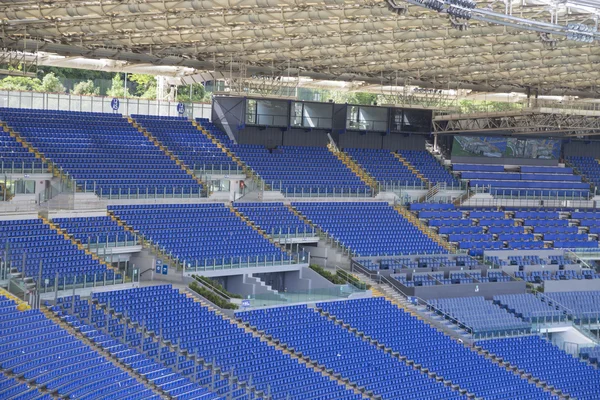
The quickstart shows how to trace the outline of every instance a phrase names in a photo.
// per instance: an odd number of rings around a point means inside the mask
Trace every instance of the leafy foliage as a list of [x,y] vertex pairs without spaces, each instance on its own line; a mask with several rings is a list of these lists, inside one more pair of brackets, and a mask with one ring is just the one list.
[[334,274],[326,270],[321,267],[314,265],[310,265],[309,268],[310,268],[331,282],[338,285],[350,284],[360,289],[366,290],[371,287],[356,278],[350,274],[343,271],[339,270]]
[[0,81],[0,89],[6,90],[27,91],[40,91],[42,83],[39,79],[35,78],[26,77],[18,76],[8,76]]
[[76,84],[73,89],[71,93],[78,95],[98,95],[101,88],[95,87],[93,80],[86,80],[88,81],[83,81]]
[[48,93],[65,93],[66,89],[65,88],[57,77],[52,73],[48,73],[42,79],[40,91]]
[[130,97],[129,89],[125,90],[124,83],[123,79],[122,79],[120,74],[116,74],[112,80],[112,84],[111,88],[107,92],[107,96],[114,97]]
[[178,88],[177,97],[177,101],[182,102],[210,102],[211,98],[211,93],[206,91],[205,87],[201,83],[191,85],[191,98],[190,95],[190,85],[183,85]]
[[240,299],[243,297],[239,295],[229,292],[224,288],[217,282],[209,278],[201,276],[195,275],[193,275],[193,278],[203,283],[216,289],[231,298],[236,298]]
[[189,284],[189,288],[200,295],[219,307],[223,309],[237,309],[238,307],[237,305],[226,301],[219,296],[205,288],[200,286],[196,282],[192,282]]

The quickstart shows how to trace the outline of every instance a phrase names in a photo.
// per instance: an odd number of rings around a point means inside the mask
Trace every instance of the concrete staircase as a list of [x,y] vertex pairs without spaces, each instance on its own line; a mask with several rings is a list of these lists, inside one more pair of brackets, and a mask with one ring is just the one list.
[[328,150],[333,154],[349,169],[357,176],[360,178],[363,183],[370,187],[374,196],[378,193],[379,189],[379,183],[369,174],[357,163],[346,153],[336,148],[330,144],[328,144]]
[[203,187],[203,192],[205,192],[207,197],[210,195],[209,186],[204,182],[181,160],[155,137],[146,129],[139,124],[131,117],[126,117],[128,122],[133,126],[140,132],[152,143],[157,147],[173,161],[184,171],[194,179],[197,183]]
[[431,182],[426,178],[408,161],[400,154],[392,151],[392,155],[416,176],[423,182],[425,186],[430,186]]
[[48,319],[54,322],[70,334],[82,342],[102,356],[109,362],[123,371],[151,390],[162,399],[171,399],[170,395],[150,381],[143,375],[139,373],[124,363],[119,360],[113,355],[95,343],[77,329],[73,327],[62,318],[59,317],[46,307],[40,310]]
[[[268,285],[259,277],[252,274],[247,274],[243,276],[243,282],[246,284],[252,285],[259,288],[260,293],[256,292],[255,294],[257,294],[266,299],[268,297],[272,298],[272,300],[283,302],[287,302],[288,300],[276,290],[272,289],[271,285]],[[252,289],[256,291],[256,288]]]
[[455,253],[457,251],[449,243],[444,240],[436,233],[431,230],[413,214],[404,207],[399,205],[397,205],[393,208],[399,213],[406,219],[432,240],[438,244],[451,253]]
[[39,217],[43,222],[44,224],[48,226],[58,234],[64,237],[64,239],[69,241],[73,244],[77,246],[78,249],[84,251],[85,254],[89,255],[92,259],[96,260],[107,268],[113,270],[116,274],[121,272],[96,254],[92,252],[83,245],[80,241],[76,239],[58,226],[53,223],[47,218],[40,215]]

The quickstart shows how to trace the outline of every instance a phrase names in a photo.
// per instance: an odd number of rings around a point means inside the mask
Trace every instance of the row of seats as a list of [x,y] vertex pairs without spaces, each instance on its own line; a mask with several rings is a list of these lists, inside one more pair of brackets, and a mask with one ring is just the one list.
[[456,188],[460,188],[460,184],[452,174],[446,170],[442,164],[429,152],[424,150],[399,150],[398,153],[432,184],[444,183],[448,186]]
[[600,187],[600,162],[593,157],[573,156],[575,157],[567,157],[568,161],[582,174],[588,179],[588,181],[593,183],[595,187]]
[[567,318],[563,312],[541,301],[535,295],[527,293],[525,294],[498,295],[493,297],[493,302],[511,313],[527,322],[533,323],[540,322],[558,322],[563,321]]
[[131,245],[134,245],[136,239],[133,234],[117,224],[110,216],[104,216],[100,217],[88,217],[66,218],[55,218],[51,221],[83,244],[96,244],[100,245],[104,244],[113,245],[117,243],[123,243],[127,242]]
[[371,270],[390,270],[399,271],[404,269],[430,268],[434,269],[446,267],[469,267],[478,265],[478,261],[470,256],[462,255],[441,255],[437,256],[418,256],[413,258],[401,257],[383,257],[375,260],[371,259],[361,260],[358,262],[365,268]]
[[541,283],[547,280],[580,280],[599,279],[600,277],[595,271],[585,269],[580,271],[578,270],[538,271],[533,271],[529,272],[523,271],[519,271],[515,272],[515,277],[519,278],[527,282],[534,283]]
[[277,236],[284,235],[303,235],[309,233],[315,234],[313,228],[305,222],[301,220],[288,208],[282,203],[261,203],[237,202],[233,205],[240,213],[250,219],[254,224],[258,226],[268,234]]
[[361,395],[356,394],[269,345],[251,333],[223,318],[206,307],[169,286],[155,286],[119,291],[96,293],[92,296],[101,304],[108,305],[119,313],[126,313],[128,318],[145,326],[149,331],[160,332],[162,338],[208,362],[213,363],[224,371],[233,371],[240,381],[251,383],[257,389],[270,394],[274,400],[361,400]]

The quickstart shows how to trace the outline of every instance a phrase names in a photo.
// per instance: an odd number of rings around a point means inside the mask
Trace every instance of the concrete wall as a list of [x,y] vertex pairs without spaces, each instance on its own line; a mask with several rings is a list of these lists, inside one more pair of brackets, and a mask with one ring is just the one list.
[[348,131],[339,135],[338,147],[342,148],[361,148],[384,149],[392,151],[401,150],[425,150],[426,136],[418,134],[403,134],[397,133],[385,134],[374,132],[370,132],[365,134],[355,131]]
[[550,281],[544,281],[544,292],[548,293],[551,292],[557,292],[580,291],[600,291],[600,279],[591,279],[589,280],[572,280]]
[[446,285],[442,285],[422,287],[418,287],[414,288],[414,295],[424,299],[448,298],[483,296],[486,300],[491,300],[493,296],[497,295],[514,294],[521,294],[526,293],[526,283],[523,281],[515,281],[513,282],[482,283],[474,284]]
[[475,157],[453,156],[451,160],[453,164],[454,163],[479,164],[490,164],[513,165],[521,165],[544,166],[558,166],[558,159],[551,160],[539,159],[515,158],[509,158]]

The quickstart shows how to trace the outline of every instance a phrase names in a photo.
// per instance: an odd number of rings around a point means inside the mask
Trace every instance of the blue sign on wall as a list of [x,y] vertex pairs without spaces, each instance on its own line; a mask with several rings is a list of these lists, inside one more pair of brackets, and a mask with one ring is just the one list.
[[120,103],[119,99],[115,98],[114,97],[111,101],[111,108],[115,111],[117,111],[119,109]]
[[162,273],[163,275],[167,275],[168,273],[168,265],[163,265],[162,268]]
[[244,307],[250,307],[251,303],[250,304],[250,300],[242,300],[241,304],[243,308]]
[[182,103],[178,103],[177,108],[177,112],[181,115],[183,115],[185,111],[185,105]]
[[156,271],[154,271],[158,274],[162,273],[161,272],[161,265],[158,265],[157,263],[156,267]]

